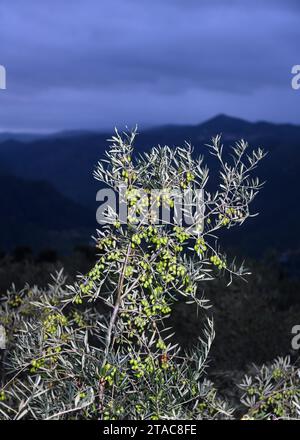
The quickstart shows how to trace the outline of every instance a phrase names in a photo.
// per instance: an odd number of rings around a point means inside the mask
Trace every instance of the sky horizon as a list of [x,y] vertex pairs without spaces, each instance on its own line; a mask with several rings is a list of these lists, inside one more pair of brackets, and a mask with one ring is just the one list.
[[0,135],[7,134],[7,133],[11,134],[38,135],[52,135],[58,133],[77,131],[80,132],[86,132],[109,133],[116,128],[122,130],[128,128],[132,129],[137,125],[139,131],[157,128],[170,125],[179,126],[195,126],[200,125],[213,119],[220,116],[225,116],[229,118],[236,119],[240,119],[246,122],[253,123],[268,123],[282,125],[291,125],[300,127],[300,123],[283,121],[284,122],[276,121],[271,121],[264,119],[257,119],[251,120],[247,118],[240,118],[239,116],[220,113],[221,114],[216,114],[197,122],[193,123],[173,123],[171,122],[164,124],[139,125],[135,124],[130,125],[128,124],[110,126],[97,129],[97,127],[93,128],[80,127],[72,129],[45,130],[41,129],[31,129],[17,130],[19,129],[11,130],[0,130]]
[[70,0],[67,4],[57,0],[29,0],[25,2],[2,0],[0,6],[0,64],[6,68],[7,88],[0,91],[0,132],[26,132],[51,133],[67,130],[110,130],[115,126],[138,126],[144,128],[168,124],[195,125],[222,113],[254,122],[263,120],[267,122],[300,124],[300,91],[291,87],[292,67],[300,63],[299,48],[300,32],[299,23],[300,5],[296,0],[270,0],[267,4],[257,0],[228,0],[224,6],[224,0],[171,0],[147,2],[143,0]]

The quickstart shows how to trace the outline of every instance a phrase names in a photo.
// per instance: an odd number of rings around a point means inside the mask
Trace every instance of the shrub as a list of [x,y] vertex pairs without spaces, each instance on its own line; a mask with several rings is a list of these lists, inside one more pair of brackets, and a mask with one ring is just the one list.
[[243,392],[241,402],[247,408],[247,412],[244,416],[245,419],[300,419],[300,413],[299,399],[300,395],[300,372],[298,364],[292,365],[289,357],[279,357],[274,362],[269,365],[264,365],[260,368],[254,367],[256,371],[250,375],[245,376],[240,386]]
[[[218,230],[242,224],[250,215],[249,206],[261,186],[257,178],[252,179],[250,175],[264,155],[262,149],[246,155],[247,145],[243,140],[232,148],[232,164],[225,159],[220,137],[214,138],[209,148],[220,165],[220,181],[214,193],[206,189],[209,171],[203,164],[203,157],[195,158],[190,144],[172,149],[166,146],[153,148],[150,152],[138,157],[132,154],[136,131],[121,136],[116,130],[106,161],[99,162],[94,176],[118,192],[120,185],[126,186],[125,198],[129,206],[125,225],[113,206],[108,206],[105,214],[107,222],[97,233],[96,242],[99,257],[93,268],[68,287],[63,272],[59,272],[47,289],[25,287],[20,293],[13,289],[2,299],[1,323],[7,330],[9,347],[4,364],[4,378],[0,399],[0,416],[7,419],[36,418],[48,419],[85,418],[118,419],[172,419],[231,418],[233,413],[227,402],[218,396],[214,387],[203,375],[214,335],[213,321],[207,317],[203,322],[203,334],[196,348],[188,351],[171,342],[172,331],[165,323],[177,301],[182,299],[204,311],[210,306],[200,291],[201,282],[213,279],[221,275],[227,276],[229,284],[234,275],[241,277],[247,273],[245,269],[228,260],[219,247],[216,234]],[[204,190],[205,210],[192,217],[192,222],[186,227],[181,219],[179,224],[169,220],[156,224],[154,207],[161,204],[176,213],[177,206],[173,195],[186,190],[191,196],[189,204],[194,205],[196,190]],[[160,190],[160,196],[152,200],[153,190]]]

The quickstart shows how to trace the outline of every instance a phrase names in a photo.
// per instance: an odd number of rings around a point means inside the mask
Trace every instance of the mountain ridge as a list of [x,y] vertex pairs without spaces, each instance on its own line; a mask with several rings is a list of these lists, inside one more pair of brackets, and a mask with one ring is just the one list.
[[[143,130],[137,138],[136,151],[141,153],[158,144],[181,145],[186,141],[190,141],[194,147],[196,154],[204,155],[213,174],[215,173],[214,163],[205,146],[214,135],[221,133],[225,148],[242,138],[249,142],[251,148],[263,147],[269,154],[260,165],[257,171],[262,180],[268,182],[255,201],[253,210],[261,213],[258,217],[252,220],[237,234],[229,235],[230,244],[246,248],[253,253],[266,251],[269,247],[281,250],[300,248],[300,239],[298,233],[300,210],[296,202],[298,198],[297,186],[300,163],[300,126],[291,124],[276,124],[260,121],[255,123],[218,114],[216,117],[197,125],[165,126]],[[92,172],[98,160],[102,158],[108,145],[107,140],[112,135],[108,133],[84,133],[79,135],[63,137],[49,137],[29,142],[25,144],[18,141],[7,141],[0,143],[0,161],[11,174],[29,180],[45,180],[66,197],[94,212],[97,207],[95,197],[100,185],[92,178]]]
[[[260,120],[252,121],[234,116],[230,116],[223,113],[219,113],[214,116],[196,124],[181,124],[171,123],[154,126],[143,129],[143,132],[159,131],[160,130],[177,128],[178,129],[187,129],[200,128],[218,125],[232,124],[234,123],[247,126],[258,126],[273,127],[293,129],[300,129],[300,124],[290,123],[281,123],[264,120]],[[34,131],[29,133],[23,132],[13,132],[6,131],[0,132],[0,144],[7,141],[14,140],[27,143],[28,142],[37,141],[41,139],[62,139],[68,137],[88,136],[101,135],[111,135],[109,130],[86,129],[75,129],[55,131],[47,133],[35,133]]]

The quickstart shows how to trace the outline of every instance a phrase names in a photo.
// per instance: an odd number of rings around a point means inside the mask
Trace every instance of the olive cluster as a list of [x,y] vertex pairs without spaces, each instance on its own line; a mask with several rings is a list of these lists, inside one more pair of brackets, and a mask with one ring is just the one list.
[[13,308],[18,308],[22,303],[23,302],[21,296],[17,294],[13,295],[11,299],[8,302],[9,306],[11,306]]
[[142,207],[148,207],[149,203],[148,195],[145,195],[145,192],[137,188],[132,188],[127,190],[125,194],[126,196],[129,207],[133,207],[137,205],[141,208]]
[[93,281],[97,281],[100,277],[101,276],[101,272],[104,268],[104,257],[101,257],[100,262],[97,263],[89,273],[88,275]]
[[113,385],[115,376],[117,371],[117,368],[108,363],[106,363],[104,367],[104,372],[103,376],[105,381],[111,386]]
[[82,304],[83,302],[83,301],[80,295],[76,295],[74,299],[74,303],[77,304]]
[[189,183],[193,181],[195,177],[194,174],[189,171],[185,172],[187,173],[184,173],[182,180],[180,181],[180,185],[182,189],[186,189],[188,187]]
[[223,226],[227,226],[230,222],[232,220],[238,220],[238,219],[243,217],[243,216],[242,212],[232,207],[230,207],[226,209],[225,214],[219,214],[219,220],[221,221],[221,225]]
[[156,249],[160,249],[168,244],[168,237],[166,236],[161,236],[155,235],[151,238],[150,242],[156,246]]
[[121,160],[123,164],[123,168],[121,174],[122,177],[125,183],[132,183],[136,180],[136,176],[137,177],[132,165],[132,159],[130,155],[125,155]]
[[103,419],[106,420],[116,420],[120,418],[124,412],[125,410],[123,406],[118,404],[116,405],[115,401],[110,401],[112,402],[109,402],[105,409],[103,413]]
[[82,314],[80,313],[76,310],[75,309],[72,313],[72,316],[74,321],[77,325],[79,327],[85,327],[86,325],[85,321]]
[[167,191],[168,192],[163,192],[162,196],[161,194],[161,199],[163,204],[167,204],[168,205],[172,208],[174,207],[174,201],[169,192]]
[[166,315],[170,313],[171,309],[162,294],[163,290],[164,289],[160,286],[151,289],[151,294],[149,298],[143,298],[140,302],[140,307],[138,304],[134,304],[134,301],[132,295],[128,294],[128,300],[132,303],[126,307],[129,307],[121,312],[121,316],[124,320],[123,323],[127,326],[128,330],[128,335],[131,339],[136,333],[142,333],[150,322],[150,318],[154,318],[158,315]]
[[135,248],[136,245],[140,245],[143,237],[144,237],[143,233],[136,233],[135,235],[134,233],[131,239],[131,247],[134,248]]
[[57,330],[59,325],[65,326],[68,322],[67,318],[65,316],[58,313],[49,313],[46,317],[43,322],[43,328],[46,335],[48,334],[53,335],[55,334]]
[[218,255],[215,255],[210,257],[210,261],[221,270],[221,269],[226,268],[226,262],[221,259]]
[[179,226],[174,226],[173,231],[175,234],[176,239],[180,242],[178,243],[183,243],[188,239],[190,238],[190,234],[183,228]]
[[[80,289],[83,294],[89,294],[92,289],[94,286],[94,282],[99,280],[101,276],[103,270],[105,266],[104,267],[105,258],[101,257],[98,263],[95,264],[95,265],[90,271],[87,275],[87,280],[80,285]],[[111,254],[109,254],[108,256],[108,260],[109,258]],[[77,303],[81,303],[78,300],[77,301]]]
[[58,358],[58,354],[62,351],[61,346],[56,346],[58,347],[48,347],[46,351],[47,357],[50,361],[54,363],[57,362]]
[[[144,330],[147,324],[147,321],[142,317],[138,315],[139,316],[136,316],[133,322],[136,327],[138,331],[142,333]],[[132,330],[129,335],[129,337],[133,337],[134,333]]]
[[185,289],[186,293],[191,293],[193,290],[193,286],[192,286],[190,277],[187,272],[185,266],[177,261],[176,255],[172,255],[167,249],[161,252],[159,256],[155,266],[155,270],[161,277],[162,281],[166,284],[175,283],[179,282],[184,285],[185,285]]
[[143,414],[144,408],[142,404],[141,404],[136,404],[135,406],[136,412],[140,415],[142,412]]
[[280,379],[284,376],[284,372],[281,368],[277,367],[276,369],[275,367],[272,373],[272,377],[276,380]]
[[230,222],[230,218],[223,214],[219,214],[220,225],[221,224],[223,226],[227,226]]
[[92,289],[94,286],[94,282],[91,280],[87,280],[83,282],[85,283],[80,284],[80,289],[83,294],[89,294]]
[[150,287],[152,285],[153,281],[153,276],[149,273],[145,273],[141,275],[140,280],[142,283],[144,288],[146,289]]
[[[111,251],[107,256],[107,260],[110,261],[119,261],[121,257],[121,252],[117,250],[115,251]],[[102,258],[103,262],[105,261],[103,256]],[[101,265],[102,268],[104,268],[104,265]]]
[[139,190],[137,188],[127,189],[125,195],[126,195],[129,206],[133,206],[136,205],[137,201],[139,200],[140,194]]
[[[148,325],[150,321],[148,320],[151,318],[155,318],[159,314],[167,315],[172,311],[164,298],[161,298],[161,301],[151,305],[147,299],[142,299],[141,304],[142,308],[140,313],[136,313],[133,318],[129,312],[133,312],[135,308],[132,304],[127,311],[122,311],[121,317],[125,319],[124,324],[126,324],[128,328],[128,334],[131,339],[134,336],[136,332],[142,333]],[[154,300],[151,301],[154,302]]]
[[197,238],[194,248],[194,249],[198,254],[203,255],[207,248],[205,241],[203,237],[198,237],[200,238]]
[[134,271],[134,267],[130,265],[128,265],[127,267],[126,265],[125,272],[125,277],[127,277],[127,278],[131,276],[132,276],[132,275]]
[[167,302],[164,297],[161,297],[158,302],[154,297],[151,301],[151,305],[147,299],[142,299],[141,303],[143,307],[143,313],[145,314],[147,318],[150,318],[155,316],[159,313],[161,313],[165,315],[169,313],[170,313],[171,310],[167,303]]
[[[121,251],[116,249],[116,240],[114,236],[108,236],[99,240],[97,244],[98,249],[106,251],[106,256],[101,256],[98,261],[95,265],[88,273],[85,278],[86,278],[80,285],[81,293],[88,295],[90,294],[97,281],[101,278],[106,262],[118,262],[121,258]],[[74,299],[74,303],[81,304],[82,300],[78,294]]]
[[122,174],[121,174],[124,179],[125,183],[128,183],[129,179],[130,173],[128,170],[124,169],[123,171],[122,169]]
[[41,357],[37,359],[33,359],[31,362],[31,366],[30,371],[32,373],[36,373],[39,369],[49,367],[54,364],[58,361],[58,356],[61,351],[61,346],[56,346],[58,347],[48,347],[45,353],[44,357]]
[[166,345],[162,339],[159,339],[156,344],[156,348],[163,350],[167,349],[166,348]]
[[135,215],[140,215],[143,209],[146,208],[148,211],[149,203],[149,198],[147,194],[137,188],[131,188],[133,189],[128,189],[126,192],[126,197],[129,208],[128,209],[128,214],[127,219],[129,223],[137,223],[137,219]]
[[[156,305],[157,306],[151,310],[154,312],[154,315],[158,309],[160,311],[164,314],[167,314],[171,312],[171,310],[162,294],[163,294],[163,287],[161,286],[156,286],[156,287],[152,289],[150,296],[150,300],[153,307]],[[161,307],[157,308],[158,304]]]
[[[129,306],[128,310],[126,310],[121,313],[121,317],[123,320],[123,325],[127,327],[128,335],[129,338],[132,338],[137,335],[137,331],[138,332],[142,333],[148,323],[147,323],[146,319],[138,314],[133,318],[132,317],[132,313],[135,308],[133,304]],[[120,342],[119,339],[118,342]]]
[[167,236],[159,236],[157,230],[152,226],[148,226],[150,227],[145,227],[143,228],[138,232],[132,235],[131,240],[131,245],[134,249],[136,245],[140,245],[141,244],[143,239],[144,239],[146,243],[154,244],[153,245],[157,248],[155,249],[159,249],[163,246],[165,246],[168,244],[168,240],[169,240]]
[[108,250],[111,248],[116,246],[116,241],[114,237],[112,237],[108,236],[103,238],[98,241],[97,246],[100,250]]
[[129,362],[134,375],[136,378],[140,378],[146,374],[144,373],[154,373],[158,366],[152,356],[146,356],[143,361],[140,356],[135,359],[131,359]]
[[45,359],[43,358],[39,358],[41,359],[35,359],[31,361],[31,365],[30,372],[32,373],[36,373],[37,371],[45,366]]

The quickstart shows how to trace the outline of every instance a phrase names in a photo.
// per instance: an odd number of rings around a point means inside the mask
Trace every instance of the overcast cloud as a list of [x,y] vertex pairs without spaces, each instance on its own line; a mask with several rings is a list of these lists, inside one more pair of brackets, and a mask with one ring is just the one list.
[[85,128],[104,129],[119,125],[138,123],[142,126],[169,123],[197,123],[218,113],[224,113],[254,120],[261,119],[285,122],[299,122],[300,91],[291,89],[291,69],[294,64],[300,64],[300,2],[281,0],[256,1],[252,0],[104,0],[25,0],[0,0],[0,63],[7,69],[7,91],[0,90],[0,130],[48,131]]

